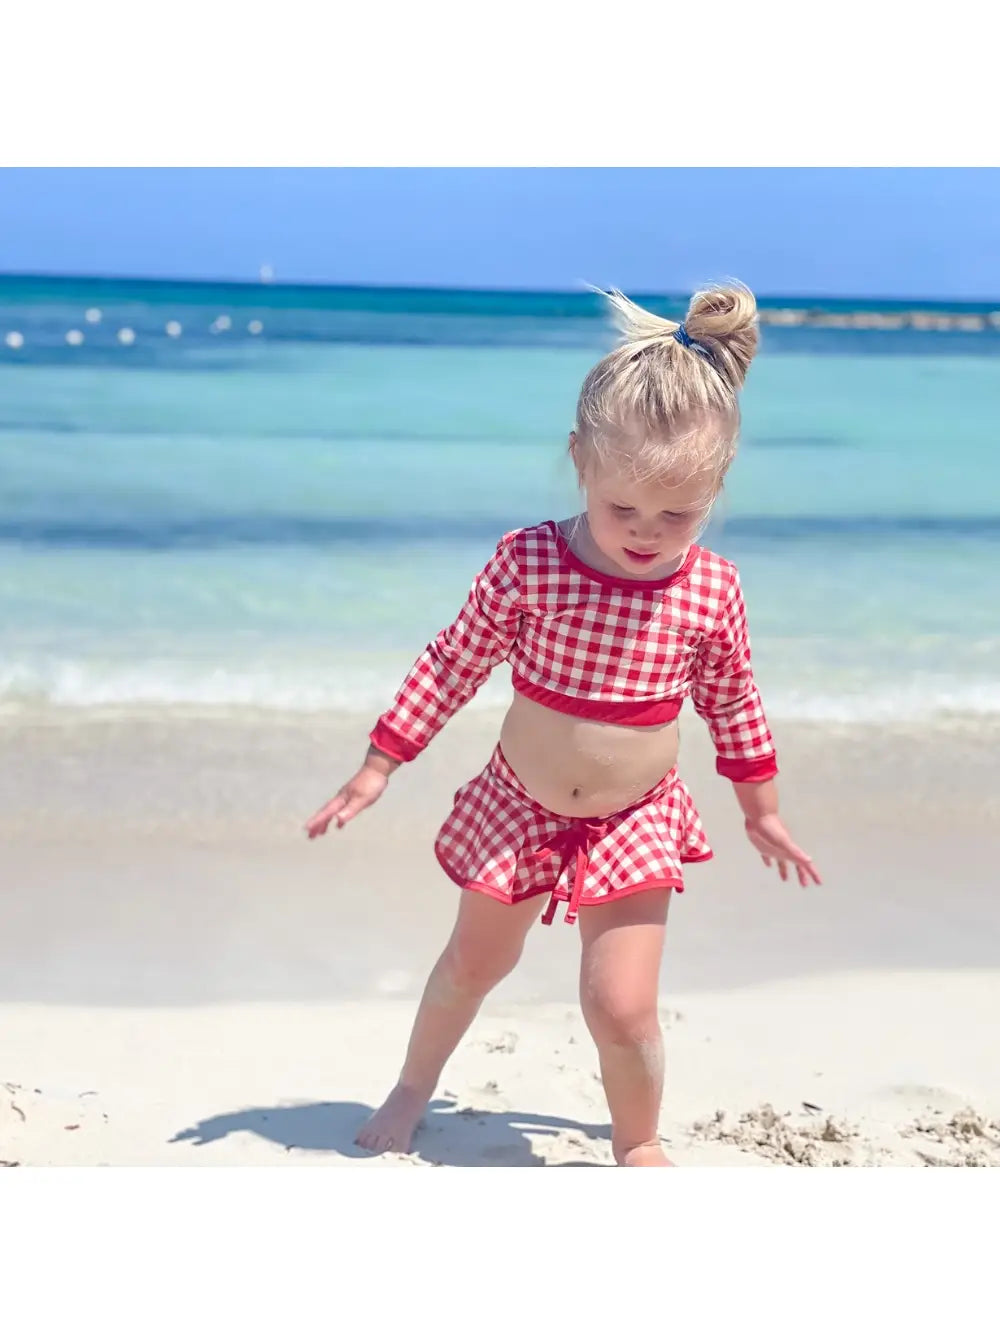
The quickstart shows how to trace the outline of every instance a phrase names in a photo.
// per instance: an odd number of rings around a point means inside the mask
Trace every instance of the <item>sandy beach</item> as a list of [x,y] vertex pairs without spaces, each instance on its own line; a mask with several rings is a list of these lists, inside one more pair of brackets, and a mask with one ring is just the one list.
[[[390,1087],[418,994],[453,916],[456,892],[435,865],[431,838],[457,784],[484,762],[496,737],[496,717],[472,709],[455,720],[418,764],[400,772],[383,802],[343,833],[309,845],[300,825],[351,770],[364,745],[364,723],[337,718],[214,717],[7,717],[0,732],[0,1160],[9,1165],[610,1165],[607,1117],[590,1042],[575,1005],[577,934],[560,923],[533,931],[521,968],[493,995],[451,1064],[410,1157],[370,1158],[351,1146],[358,1124]],[[994,866],[1000,820],[996,725],[977,721],[933,730],[776,724],[786,820],[825,873],[822,890],[783,885],[754,858],[699,723],[685,722],[682,769],[701,810],[717,859],[690,869],[687,892],[673,901],[661,990],[669,1067],[661,1131],[679,1165],[1000,1165],[1000,1077],[991,1029],[1000,998],[1000,915]]]

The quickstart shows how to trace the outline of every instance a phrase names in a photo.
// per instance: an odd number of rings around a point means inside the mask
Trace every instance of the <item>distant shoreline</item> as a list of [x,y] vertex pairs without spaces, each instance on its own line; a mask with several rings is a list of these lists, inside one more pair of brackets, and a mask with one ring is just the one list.
[[758,314],[762,325],[788,328],[803,327],[853,330],[866,329],[887,331],[908,330],[939,332],[1000,332],[1000,309],[982,313],[977,310],[915,308],[897,311],[857,310],[836,311],[814,307],[806,309],[793,307],[773,308],[761,306]]

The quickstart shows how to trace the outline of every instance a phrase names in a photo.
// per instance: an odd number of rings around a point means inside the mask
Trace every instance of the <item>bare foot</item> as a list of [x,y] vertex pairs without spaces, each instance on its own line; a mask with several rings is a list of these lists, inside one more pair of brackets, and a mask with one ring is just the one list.
[[624,1153],[619,1157],[616,1153],[616,1158],[618,1166],[635,1167],[672,1167],[676,1165],[668,1159],[659,1143],[640,1144]]
[[409,1153],[413,1134],[426,1107],[428,1098],[414,1089],[401,1085],[396,1085],[380,1108],[374,1112],[355,1138],[355,1143],[373,1153],[393,1152]]

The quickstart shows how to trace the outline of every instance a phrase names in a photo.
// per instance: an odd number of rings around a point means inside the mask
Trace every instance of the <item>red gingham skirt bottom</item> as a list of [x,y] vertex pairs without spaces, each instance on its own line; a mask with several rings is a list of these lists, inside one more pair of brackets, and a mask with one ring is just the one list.
[[559,901],[567,902],[566,922],[575,922],[579,906],[611,901],[642,890],[664,887],[683,891],[683,863],[710,860],[712,853],[690,794],[674,768],[634,805],[598,820],[557,815],[536,803],[507,763],[498,745],[485,769],[456,792],[452,810],[439,832],[434,847],[439,861],[448,876],[465,889],[481,892],[509,904],[546,892],[551,896],[542,920],[550,925]]

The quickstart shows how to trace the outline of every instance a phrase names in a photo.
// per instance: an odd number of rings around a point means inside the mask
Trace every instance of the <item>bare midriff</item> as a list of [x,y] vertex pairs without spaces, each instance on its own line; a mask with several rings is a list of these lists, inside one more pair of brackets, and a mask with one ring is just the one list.
[[656,726],[630,726],[594,720],[559,712],[516,692],[501,731],[500,743],[506,761],[536,802],[558,815],[599,819],[631,806],[659,782],[676,764],[678,749],[678,728],[676,720]]

